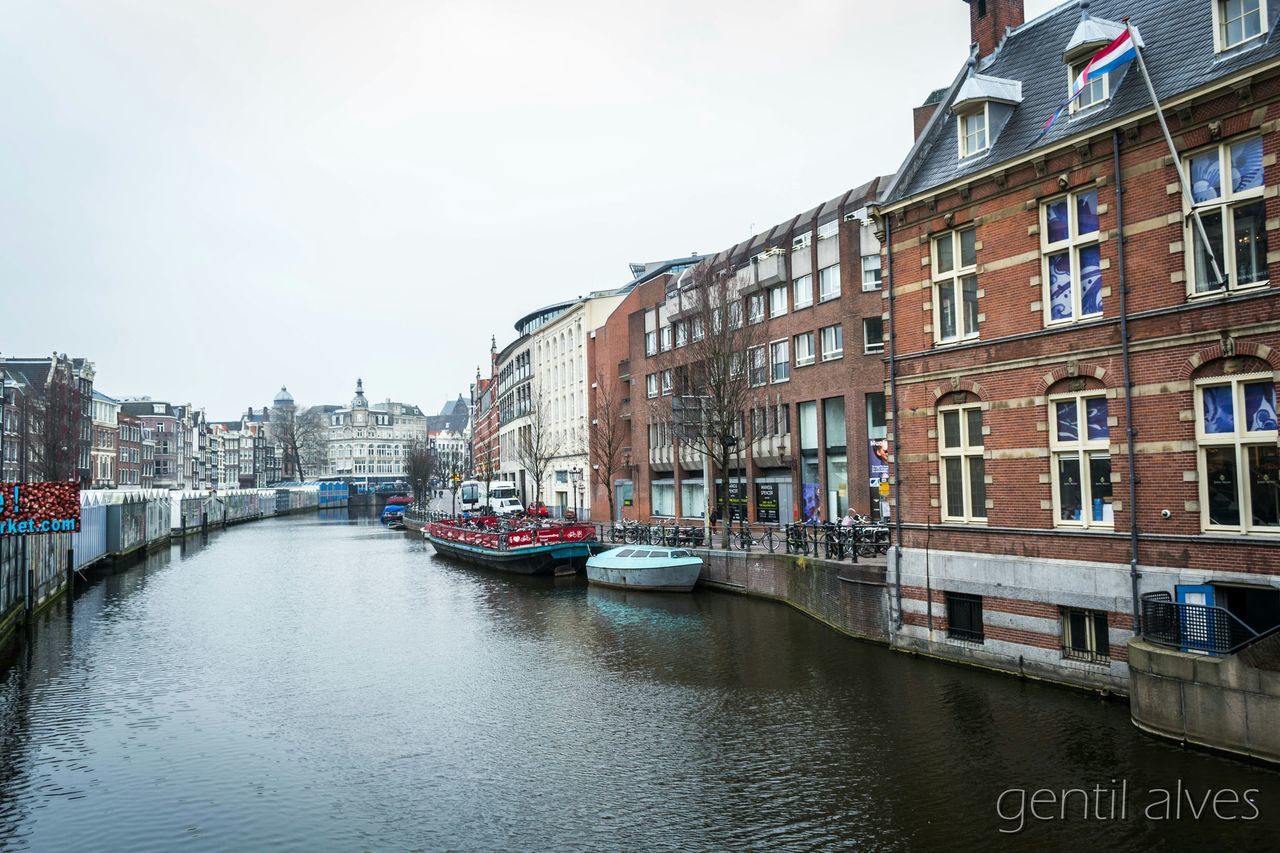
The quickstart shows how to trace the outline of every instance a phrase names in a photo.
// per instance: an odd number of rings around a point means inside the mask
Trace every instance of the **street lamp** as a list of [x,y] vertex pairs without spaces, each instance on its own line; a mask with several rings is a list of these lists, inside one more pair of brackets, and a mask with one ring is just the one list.
[[573,484],[574,494],[574,513],[575,521],[579,519],[578,513],[579,505],[578,498],[580,485],[583,478],[583,473],[581,468],[574,468],[570,470],[570,478]]

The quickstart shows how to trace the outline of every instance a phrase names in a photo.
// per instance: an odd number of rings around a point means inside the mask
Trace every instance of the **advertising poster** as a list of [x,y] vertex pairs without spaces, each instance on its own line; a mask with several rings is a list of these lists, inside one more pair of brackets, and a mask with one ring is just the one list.
[[759,523],[776,524],[780,523],[778,497],[778,485],[774,483],[756,483],[756,489],[757,519]]
[[57,482],[23,483],[7,482],[0,484],[0,536],[19,535],[35,535],[78,531],[80,527],[80,484],[73,482]]

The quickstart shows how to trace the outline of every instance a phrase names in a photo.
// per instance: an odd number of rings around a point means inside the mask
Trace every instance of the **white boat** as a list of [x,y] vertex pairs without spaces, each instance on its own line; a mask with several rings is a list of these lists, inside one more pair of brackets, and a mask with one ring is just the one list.
[[662,591],[690,591],[696,583],[703,564],[703,560],[687,550],[642,546],[627,546],[598,553],[587,559],[586,571],[589,582],[610,587]]

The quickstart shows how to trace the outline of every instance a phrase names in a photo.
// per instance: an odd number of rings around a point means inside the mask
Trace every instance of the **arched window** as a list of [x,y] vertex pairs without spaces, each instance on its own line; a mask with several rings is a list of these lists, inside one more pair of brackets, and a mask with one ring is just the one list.
[[1204,366],[1194,381],[1194,405],[1198,454],[1198,472],[1202,527],[1207,530],[1230,530],[1242,532],[1280,532],[1280,449],[1277,445],[1276,377],[1270,365],[1260,359],[1231,359],[1223,359]]

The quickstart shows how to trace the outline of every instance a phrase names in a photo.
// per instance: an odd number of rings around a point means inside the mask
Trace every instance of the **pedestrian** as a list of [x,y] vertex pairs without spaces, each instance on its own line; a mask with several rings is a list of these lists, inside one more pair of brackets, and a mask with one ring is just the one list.
[[720,519],[720,514],[717,506],[713,506],[710,513],[710,523],[711,531],[714,535],[717,531],[717,526]]
[[851,507],[850,507],[841,522],[841,526],[846,527],[852,527],[856,525],[857,521],[855,510]]

